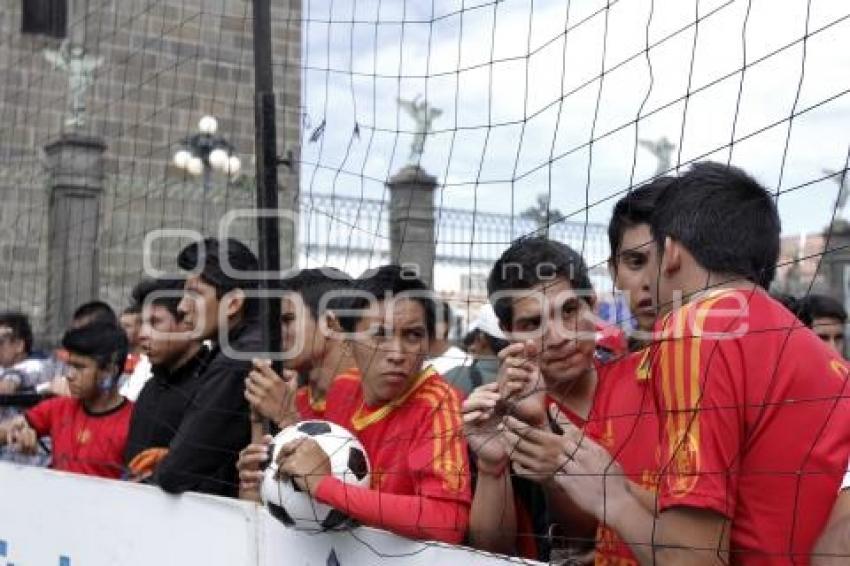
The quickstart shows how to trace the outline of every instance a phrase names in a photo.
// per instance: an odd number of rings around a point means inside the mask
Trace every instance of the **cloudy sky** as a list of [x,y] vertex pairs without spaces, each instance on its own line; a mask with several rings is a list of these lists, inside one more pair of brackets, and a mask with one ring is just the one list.
[[[635,140],[667,137],[677,146],[671,157],[673,166],[707,158],[743,166],[773,191],[778,191],[785,234],[820,231],[829,221],[838,185],[824,176],[823,170],[844,168],[850,135],[850,3],[833,0],[572,0],[432,0],[305,0],[304,75],[305,128],[303,150],[302,191],[382,197],[384,180],[407,162],[414,123],[395,102],[421,95],[442,111],[426,144],[422,165],[445,185],[438,199],[442,206],[508,213],[524,210],[540,193],[551,194],[552,206],[576,221],[606,222],[615,196],[652,176],[658,161]],[[316,142],[307,140],[323,121],[325,125]]]

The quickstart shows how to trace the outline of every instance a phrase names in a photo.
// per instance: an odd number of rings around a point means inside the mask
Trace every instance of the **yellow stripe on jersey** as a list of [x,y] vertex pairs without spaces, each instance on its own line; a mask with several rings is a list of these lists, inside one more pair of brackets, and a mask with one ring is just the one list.
[[689,310],[687,305],[677,312],[675,317],[674,332],[674,380],[676,399],[675,409],[677,424],[677,428],[680,430],[687,426],[687,415],[681,411],[686,407],[685,392],[685,344],[687,328],[686,322],[689,318]]
[[365,408],[365,400],[360,406],[352,417],[351,422],[355,431],[359,431],[381,420],[387,416],[397,407],[401,405],[424,383],[437,372],[433,368],[429,366],[418,375],[413,383],[406,392],[396,399],[387,403],[375,412],[364,414]]
[[450,387],[438,384],[429,384],[417,393],[417,398],[427,401],[434,409],[432,413],[433,453],[433,468],[436,474],[442,477],[444,486],[447,490],[458,491],[463,487],[463,444],[457,440],[460,423],[459,416],[454,409],[456,402],[456,394]]
[[[675,371],[676,395],[675,404],[669,406],[676,415],[675,419],[668,417],[668,444],[671,455],[672,474],[668,476],[668,486],[674,496],[683,496],[690,492],[696,484],[701,469],[699,412],[701,403],[701,381],[702,377],[701,356],[702,339],[706,319],[715,303],[727,295],[729,291],[713,292],[677,313],[678,317],[675,321],[676,346],[675,353]],[[690,339],[690,349],[685,347],[685,339]],[[665,393],[665,401],[674,401]]]

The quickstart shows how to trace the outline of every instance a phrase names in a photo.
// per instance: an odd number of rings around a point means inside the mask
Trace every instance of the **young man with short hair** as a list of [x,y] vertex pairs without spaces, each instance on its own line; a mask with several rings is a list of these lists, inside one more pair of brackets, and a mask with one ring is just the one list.
[[143,280],[134,291],[134,296],[141,308],[142,323],[139,332],[141,351],[151,363],[152,378],[145,383],[136,400],[124,457],[132,479],[142,481],[149,478],[168,451],[169,444],[180,425],[201,383],[201,374],[208,351],[191,333],[178,309],[185,280],[162,278]]
[[597,523],[539,478],[521,478],[512,474],[510,468],[510,449],[502,441],[497,427],[506,410],[518,416],[526,426],[548,428],[551,414],[572,419],[583,427],[591,415],[598,377],[595,357],[597,332],[592,310],[596,299],[583,258],[568,246],[544,237],[532,237],[516,240],[493,265],[488,281],[488,294],[501,326],[511,344],[501,351],[498,382],[476,389],[464,403],[464,428],[471,448],[476,455],[478,474],[470,521],[470,543],[477,548],[545,560],[550,560],[549,534],[566,529],[571,539],[570,546],[593,541]]
[[169,446],[167,454],[150,480],[171,494],[192,491],[236,497],[238,485],[235,466],[238,453],[250,441],[250,408],[244,396],[244,380],[251,368],[251,357],[256,357],[262,347],[259,327],[256,321],[258,310],[257,298],[248,295],[257,287],[252,275],[259,269],[256,257],[244,244],[234,239],[209,238],[188,245],[179,253],[178,262],[181,268],[189,272],[184,285],[184,294],[178,308],[187,327],[191,328],[198,340],[210,340],[213,346],[200,378],[201,383]]
[[95,300],[83,304],[77,307],[72,315],[72,318],[69,324],[69,328],[78,328],[94,322],[101,322],[119,325],[119,321],[115,312],[109,304],[103,301]]
[[286,368],[306,377],[306,381],[292,396],[292,373],[287,371],[283,379],[274,372],[267,361],[257,360],[246,381],[245,395],[252,408],[282,428],[298,420],[321,419],[326,407],[326,393],[334,377],[343,371],[351,369],[355,364],[347,346],[338,333],[338,323],[334,310],[342,297],[338,296],[351,287],[352,281],[348,275],[333,267],[300,270],[296,275],[281,280],[281,288],[284,292],[281,313],[282,335],[282,351],[288,356],[284,363]]
[[797,315],[804,324],[815,332],[821,340],[831,347],[843,357],[845,353],[845,330],[847,319],[847,313],[840,301],[825,295],[811,294],[797,301]]
[[[744,564],[790,563],[807,558],[830,513],[850,452],[850,409],[847,405],[848,366],[810,331],[795,323],[794,316],[765,292],[774,276],[779,249],[780,222],[772,196],[741,169],[713,163],[696,164],[660,195],[650,223],[653,240],[646,272],[649,288],[667,314],[658,324],[658,340],[651,346],[650,379],[660,421],[660,465],[656,519],[624,481],[622,469],[603,448],[569,425],[564,427],[560,470],[552,477],[581,506],[609,524],[643,564],[714,564],[721,560]],[[674,303],[678,296],[685,301],[680,307]]]
[[[462,541],[467,528],[470,496],[470,481],[465,442],[458,432],[460,427],[458,395],[433,369],[424,365],[435,324],[434,307],[430,292],[420,280],[397,266],[388,265],[367,274],[354,282],[354,294],[347,302],[345,315],[339,315],[339,325],[346,334],[358,370],[337,375],[328,392],[325,418],[351,431],[364,446],[371,464],[371,488],[363,488],[345,484],[331,475],[327,457],[314,441],[307,439],[284,445],[279,459],[280,469],[319,501],[339,509],[363,524],[388,530],[407,537],[436,540],[456,544]],[[261,474],[243,472],[242,477],[246,484],[256,484]]]
[[21,416],[0,424],[0,444],[9,444],[26,453],[35,452],[39,438],[50,437],[52,444],[52,469],[116,479],[123,475],[123,455],[133,405],[118,393],[118,380],[127,351],[126,334],[115,324],[96,322],[67,332],[63,335],[62,343],[70,370],[67,376],[72,397],[56,397],[42,402]]
[[[0,394],[34,393],[37,387],[51,380],[53,376],[50,371],[53,365],[44,360],[32,358],[33,334],[28,317],[21,312],[7,311],[0,314]],[[43,450],[33,455],[22,454],[7,447],[0,447],[0,460],[29,465],[45,465],[50,456]],[[11,407],[0,407],[0,422],[21,415],[21,409]]]

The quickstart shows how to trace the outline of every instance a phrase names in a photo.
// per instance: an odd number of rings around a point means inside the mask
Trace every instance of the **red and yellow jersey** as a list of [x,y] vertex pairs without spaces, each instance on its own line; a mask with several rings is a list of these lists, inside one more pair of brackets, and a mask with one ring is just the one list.
[[308,384],[297,388],[295,399],[295,405],[301,420],[324,419],[326,407],[326,399],[317,400],[313,398],[312,392]]
[[619,359],[628,354],[628,340],[624,331],[619,326],[608,324],[596,324],[596,333],[597,356],[601,358],[603,362]]
[[[621,360],[598,367],[599,379],[590,418],[585,427],[586,433],[607,450],[623,469],[628,479],[640,487],[654,493],[657,489],[657,478],[659,449],[658,442],[658,419],[652,396],[649,367],[649,349],[628,355]],[[596,565],[636,566],[638,562],[628,546],[606,525],[600,523],[597,533]]]
[[336,377],[328,392],[325,418],[353,432],[363,445],[370,460],[372,489],[389,493],[427,496],[447,500],[471,501],[470,475],[467,451],[460,416],[460,400],[457,392],[432,369],[428,368],[422,372],[404,395],[393,402],[374,407],[365,404],[359,375],[353,370]]
[[730,545],[734,563],[757,564],[789,563],[796,558],[808,556],[829,515],[850,451],[849,366],[763,290],[716,290],[676,310],[658,323],[658,342],[652,345],[651,364],[653,394],[660,420],[660,447],[659,510],[680,506],[709,509],[731,519]]
[[79,400],[71,397],[56,397],[40,403],[25,413],[26,420],[40,437],[50,436],[52,443],[52,469],[116,479],[123,475],[123,459],[128,433],[133,404],[126,400],[112,410],[102,413],[90,413]]

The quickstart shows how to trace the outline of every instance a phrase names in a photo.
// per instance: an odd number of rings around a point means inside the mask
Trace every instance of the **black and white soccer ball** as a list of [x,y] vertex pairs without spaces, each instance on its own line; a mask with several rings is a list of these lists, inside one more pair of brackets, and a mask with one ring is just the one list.
[[261,492],[262,499],[271,514],[286,525],[300,530],[311,531],[340,530],[350,526],[349,518],[344,513],[314,499],[306,492],[301,490],[290,477],[278,477],[277,457],[282,446],[296,439],[309,437],[316,441],[329,458],[333,475],[342,481],[357,486],[368,487],[370,467],[366,452],[358,440],[346,429],[330,422],[318,420],[301,421],[281,431],[273,440],[271,464],[265,469]]

